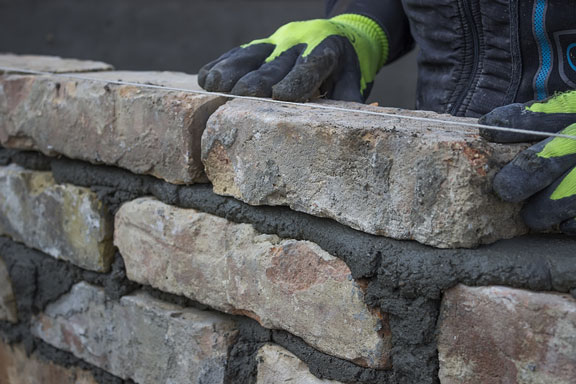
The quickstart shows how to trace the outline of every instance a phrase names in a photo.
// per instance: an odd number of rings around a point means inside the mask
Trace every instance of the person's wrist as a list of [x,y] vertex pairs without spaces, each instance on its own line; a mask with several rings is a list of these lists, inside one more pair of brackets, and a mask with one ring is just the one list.
[[379,70],[388,60],[389,49],[388,38],[385,32],[377,22],[366,16],[349,13],[339,15],[332,18],[330,20],[344,26],[354,29],[360,34],[365,36],[375,57],[378,58],[376,70]]

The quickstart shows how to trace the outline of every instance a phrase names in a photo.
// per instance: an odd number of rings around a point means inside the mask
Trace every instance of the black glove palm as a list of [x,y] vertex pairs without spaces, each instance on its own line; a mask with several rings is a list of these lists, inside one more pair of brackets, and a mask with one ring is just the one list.
[[[494,181],[494,190],[504,201],[517,202],[528,200],[522,212],[527,225],[536,230],[547,230],[559,224],[565,233],[576,234],[576,160],[576,139],[562,138],[550,138],[535,145],[520,154],[497,175]],[[525,104],[514,104],[498,108],[480,119],[483,124],[519,128],[533,131],[556,132],[576,137],[576,91],[566,93],[558,95],[542,102],[532,102]],[[514,142],[535,140],[536,136],[486,130],[481,130],[482,135],[489,140],[499,142]]]

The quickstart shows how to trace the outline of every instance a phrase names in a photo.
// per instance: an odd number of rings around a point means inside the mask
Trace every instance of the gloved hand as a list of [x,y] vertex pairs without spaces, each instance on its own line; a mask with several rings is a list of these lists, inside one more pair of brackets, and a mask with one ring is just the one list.
[[343,14],[330,19],[320,19],[301,22],[293,22],[280,27],[274,34],[267,38],[253,41],[226,53],[216,60],[206,65],[200,70],[198,78],[199,85],[206,90],[216,92],[230,92],[236,95],[267,97],[288,101],[306,101],[317,95],[324,94],[329,98],[340,100],[363,102],[368,95],[376,73],[386,62],[388,55],[388,40],[381,27],[370,18],[355,14]]
[[[560,229],[566,233],[576,235],[576,140],[567,138],[548,138],[522,152],[498,173],[493,182],[495,192],[505,201],[514,202],[527,201],[522,213],[526,224],[534,230],[548,230],[560,224]],[[537,131],[557,132],[576,137],[576,90],[550,98],[542,102],[532,102],[525,104],[514,104],[498,108],[480,119],[483,124],[509,127]],[[489,140],[499,142],[513,142],[533,140],[536,136],[482,130],[481,134]]]

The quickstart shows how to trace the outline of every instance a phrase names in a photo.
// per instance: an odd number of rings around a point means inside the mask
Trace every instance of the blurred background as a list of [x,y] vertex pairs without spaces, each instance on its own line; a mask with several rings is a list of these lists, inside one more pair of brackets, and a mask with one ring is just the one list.
[[[214,59],[229,49],[254,39],[269,36],[279,26],[290,21],[324,17],[324,0],[0,0],[0,51],[22,54],[39,54],[105,61],[122,70],[164,70],[197,73],[202,65]],[[369,102],[377,102],[381,105],[408,108],[414,108],[416,84],[416,53],[412,52],[407,56],[384,68],[379,74]]]

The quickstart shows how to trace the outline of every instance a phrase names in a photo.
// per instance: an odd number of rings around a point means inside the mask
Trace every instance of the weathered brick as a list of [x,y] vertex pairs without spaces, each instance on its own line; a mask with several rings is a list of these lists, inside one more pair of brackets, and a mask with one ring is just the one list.
[[368,308],[363,301],[364,295],[362,287],[351,278],[350,271],[344,262],[330,255],[315,244],[307,241],[283,240],[273,235],[259,234],[251,225],[232,223],[224,219],[190,209],[175,208],[150,198],[143,198],[122,205],[116,216],[115,227],[115,242],[124,259],[129,279],[176,294],[183,295],[227,313],[251,316],[267,328],[282,329],[300,337],[312,346],[325,353],[352,361],[363,366],[382,368],[389,366],[390,338],[387,316]]
[[56,184],[50,172],[39,172],[26,170],[16,165],[12,165],[0,168],[0,234],[9,236],[16,240],[59,259],[65,260],[86,269],[102,272],[108,271],[113,254],[113,222],[111,216],[96,195],[88,189],[65,184],[61,185]]
[[90,372],[73,367],[69,368],[63,367],[42,359],[35,354],[27,356],[24,347],[20,345],[7,345],[0,340],[0,384],[98,384],[98,382]]
[[236,336],[235,323],[222,314],[182,307],[157,300],[142,292],[122,297],[119,302],[108,301],[102,288],[79,282],[70,292],[48,307],[34,322],[32,333],[55,347],[71,352],[76,356],[123,379],[131,379],[140,384],[179,383],[223,383],[228,351]]
[[95,80],[126,81],[197,89],[196,76],[166,72],[112,72],[105,72],[82,74],[83,79],[72,79],[53,76],[37,76],[7,75],[0,78],[0,130],[0,143],[8,148],[38,150],[48,155],[62,154],[70,158],[118,166],[139,174],[149,174],[176,184],[206,181],[200,157],[201,136],[208,118],[226,99],[219,97],[193,94],[177,91],[143,88],[131,85],[117,85]]
[[473,288],[460,285],[448,291],[443,299],[438,344],[440,363],[440,379],[443,384],[457,383],[480,384],[513,383],[544,383],[567,384],[576,382],[576,301],[568,295],[549,293],[539,293],[502,287],[481,287]]
[[[500,167],[512,159],[524,146],[492,144],[480,139],[475,130],[462,126],[455,127],[436,123],[318,109],[305,106],[296,107],[241,100],[234,100],[222,107],[210,118],[203,137],[202,154],[208,176],[217,194],[233,196],[251,205],[287,205],[296,210],[318,216],[331,218],[351,227],[373,234],[400,239],[411,239],[438,247],[470,247],[525,233],[526,229],[519,215],[520,205],[501,202],[491,190],[491,180]],[[323,103],[330,105],[422,117],[451,119],[455,121],[472,121],[442,116],[431,113],[371,107],[348,103]]]
[[0,320],[16,323],[18,320],[16,303],[12,288],[12,284],[6,265],[0,256]]
[[[0,54],[0,67],[5,67],[36,71],[55,73],[87,72],[104,71],[114,69],[111,65],[101,62],[85,60],[68,59],[52,56],[26,55]],[[2,74],[2,69],[0,69],[0,74]]]
[[281,347],[273,344],[267,344],[260,348],[257,357],[257,375],[256,384],[276,384],[280,383],[301,384],[340,384],[338,381],[320,379],[310,373],[308,366],[294,355],[288,351]]

